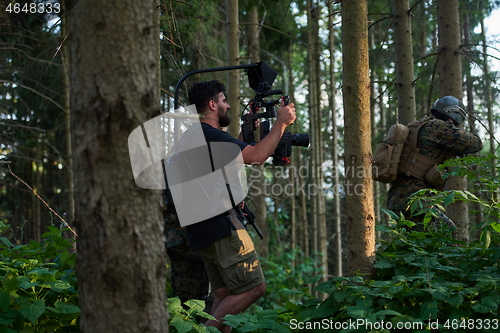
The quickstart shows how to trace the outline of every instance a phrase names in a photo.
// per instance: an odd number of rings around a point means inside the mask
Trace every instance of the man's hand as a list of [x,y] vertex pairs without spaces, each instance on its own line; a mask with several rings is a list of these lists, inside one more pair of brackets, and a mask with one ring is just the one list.
[[296,110],[294,106],[294,103],[289,103],[288,105],[284,105],[283,99],[277,112],[277,119],[276,124],[281,123],[286,126],[293,124],[296,118]]
[[296,115],[294,103],[290,103],[286,106],[282,100],[281,104],[277,112],[277,119],[267,136],[254,145],[249,145],[242,150],[243,159],[245,164],[262,164],[273,153],[281,138],[287,126],[292,124],[296,119]]

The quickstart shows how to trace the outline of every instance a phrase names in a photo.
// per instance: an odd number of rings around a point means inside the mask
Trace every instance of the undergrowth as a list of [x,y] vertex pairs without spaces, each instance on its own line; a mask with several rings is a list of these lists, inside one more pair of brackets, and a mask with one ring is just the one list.
[[[425,214],[423,231],[413,231],[414,223],[386,210],[391,219],[389,225],[376,227],[381,232],[391,236],[377,250],[373,276],[338,277],[317,285],[312,291],[308,286],[316,284],[320,278],[312,263],[295,251],[275,251],[281,256],[262,261],[267,283],[267,296],[243,314],[225,316],[225,323],[238,332],[410,332],[495,332],[500,330],[499,315],[500,293],[500,227],[498,223],[500,205],[491,191],[498,190],[498,180],[476,175],[476,169],[470,165],[488,165],[487,159],[469,158],[460,168],[455,165],[451,174],[466,175],[480,185],[480,196],[466,191],[421,191],[413,196],[410,207],[415,214]],[[15,246],[6,237],[0,237],[0,333],[31,332],[78,332],[79,314],[77,284],[75,274],[76,256],[71,250],[73,243],[63,237],[63,230],[50,226],[41,243],[32,241],[28,244]],[[481,235],[478,240],[468,244],[454,239],[452,229],[432,222],[438,211],[458,200],[477,203],[482,206],[486,219],[475,227]],[[195,300],[189,301],[182,305],[178,298],[169,298],[169,332],[179,333],[200,332],[219,332],[214,328],[206,328],[199,320],[212,317],[204,312],[204,302]],[[7,227],[0,222],[0,230]]]

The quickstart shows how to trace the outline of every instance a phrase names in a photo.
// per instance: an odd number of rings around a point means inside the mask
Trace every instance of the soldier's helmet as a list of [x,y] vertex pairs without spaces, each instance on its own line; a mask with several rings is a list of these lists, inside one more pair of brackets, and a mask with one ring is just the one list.
[[445,96],[435,101],[431,110],[432,114],[439,113],[445,115],[452,119],[457,126],[464,122],[466,118],[465,106],[462,101],[453,96]]

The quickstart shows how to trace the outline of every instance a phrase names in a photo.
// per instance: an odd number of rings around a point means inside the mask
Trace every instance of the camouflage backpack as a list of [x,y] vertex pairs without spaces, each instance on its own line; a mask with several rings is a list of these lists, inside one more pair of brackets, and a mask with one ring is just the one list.
[[396,124],[392,125],[385,139],[376,146],[373,159],[372,171],[373,179],[385,183],[393,182],[400,173],[408,176],[412,176],[418,179],[424,180],[434,186],[442,185],[443,181],[441,174],[437,169],[437,165],[443,162],[444,158],[444,153],[436,161],[419,153],[417,146],[418,133],[420,129],[430,118],[426,118],[406,126],[401,124]]
[[377,145],[374,152],[372,170],[373,179],[385,183],[389,183],[395,180],[397,176],[401,156],[405,143],[408,143],[408,137],[410,132],[408,127],[398,123],[391,126],[385,139]]

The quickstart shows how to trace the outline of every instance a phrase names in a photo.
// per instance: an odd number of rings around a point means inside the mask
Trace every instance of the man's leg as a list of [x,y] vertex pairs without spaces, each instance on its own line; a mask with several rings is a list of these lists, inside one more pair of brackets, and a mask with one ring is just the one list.
[[[205,258],[206,269],[209,276],[213,288],[214,303],[212,309],[211,315],[221,321],[228,314],[237,314],[242,312],[263,295],[266,287],[264,278],[258,257],[255,251],[253,243],[245,230],[238,230],[233,232],[231,236],[220,240],[201,250]],[[206,326],[214,326],[220,329],[224,332],[229,332],[231,327],[223,325],[221,322],[213,320],[206,321]]]
[[240,313],[247,309],[250,305],[264,295],[266,286],[265,282],[238,295],[230,295],[227,286],[213,291],[215,299],[212,314],[218,321],[213,320],[209,320],[204,324],[207,326],[215,326],[224,333],[231,331],[231,327],[224,325],[222,320],[226,315],[230,314],[232,315]]
[[212,290],[212,295],[214,299],[213,305],[212,306],[212,310],[209,314],[213,314],[219,305],[225,297],[229,295],[229,289],[226,287],[222,287],[215,290]]

